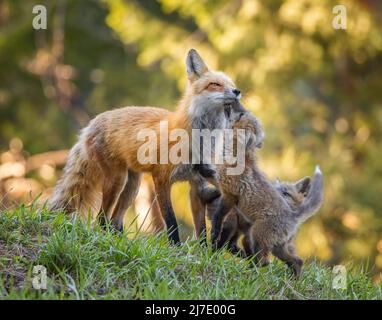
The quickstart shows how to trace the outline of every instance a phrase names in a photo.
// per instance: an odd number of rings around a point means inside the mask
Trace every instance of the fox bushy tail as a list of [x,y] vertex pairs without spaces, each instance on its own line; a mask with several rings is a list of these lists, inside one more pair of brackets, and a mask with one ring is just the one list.
[[302,204],[298,209],[297,215],[304,221],[310,217],[321,207],[323,200],[323,176],[319,166],[316,166],[314,178],[313,182],[310,188],[307,196]]
[[69,152],[68,159],[64,169],[63,175],[56,185],[53,194],[48,202],[48,208],[53,211],[62,210],[68,213],[78,212],[84,214],[97,210],[100,199],[100,193],[96,190],[97,180],[97,170],[95,170],[95,165],[89,158],[86,147],[86,131],[84,130],[81,134],[78,141]]

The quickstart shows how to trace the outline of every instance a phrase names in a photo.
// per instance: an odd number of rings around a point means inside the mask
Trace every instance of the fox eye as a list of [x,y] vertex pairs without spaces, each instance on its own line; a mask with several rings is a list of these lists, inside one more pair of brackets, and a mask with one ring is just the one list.
[[209,83],[209,85],[217,86],[221,87],[219,86],[223,86],[219,83],[218,83],[213,82]]
[[287,197],[291,197],[291,195],[287,192],[284,191],[282,194],[283,194],[283,196]]

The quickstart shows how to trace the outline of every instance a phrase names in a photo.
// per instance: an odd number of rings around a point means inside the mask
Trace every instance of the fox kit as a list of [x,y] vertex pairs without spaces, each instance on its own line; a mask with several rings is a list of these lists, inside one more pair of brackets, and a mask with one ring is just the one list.
[[[220,248],[225,243],[218,240],[224,218],[235,205],[238,211],[250,225],[245,237],[244,245],[247,255],[255,256],[255,262],[265,265],[269,263],[268,257],[271,253],[286,263],[292,270],[295,276],[299,276],[303,262],[290,247],[289,245],[299,225],[317,211],[322,204],[323,196],[323,175],[317,166],[315,176],[305,199],[298,207],[291,205],[286,199],[287,195],[282,195],[279,191],[260,170],[257,165],[253,145],[247,143],[247,151],[245,161],[245,169],[243,174],[238,176],[225,174],[227,164],[216,165],[219,178],[220,189],[222,193],[222,199],[213,217],[212,224],[212,243]],[[245,128],[247,132],[256,135],[256,129],[249,118],[243,117],[233,127],[238,128]]]
[[[251,222],[246,219],[242,213],[238,212],[239,208],[234,207],[224,218],[219,236],[219,247],[223,244],[227,243],[230,251],[235,254],[246,256],[239,248],[237,245],[237,241],[240,235],[245,235],[252,225]],[[281,182],[277,180],[273,185],[274,185],[280,194],[288,203],[292,207],[296,208],[302,204],[306,197],[311,183],[311,177],[305,177],[294,183],[288,182]],[[207,214],[212,221],[212,216],[216,209],[218,204],[221,199],[217,198],[211,201],[206,200],[207,204]],[[292,236],[289,244],[290,250],[295,250],[292,241],[294,237]],[[210,197],[207,193],[207,197]],[[246,239],[244,239],[245,244]],[[203,193],[202,197],[204,197]]]
[[[156,137],[160,137],[160,121],[167,121],[169,132],[173,129],[186,129],[191,137],[191,129],[205,128],[209,129],[224,128],[228,125],[226,114],[228,105],[240,97],[240,92],[231,80],[223,72],[210,71],[197,52],[192,48],[188,54],[186,61],[188,81],[187,89],[175,112],[170,112],[161,108],[147,107],[127,107],[105,112],[90,121],[89,125],[82,130],[77,143],[72,148],[62,177],[55,188],[53,195],[48,204],[52,210],[63,209],[69,212],[81,212],[96,211],[101,222],[109,219],[116,229],[122,230],[124,213],[136,196],[140,183],[142,172],[147,172],[152,174],[157,196],[157,200],[168,231],[170,240],[175,243],[180,243],[177,224],[170,198],[170,188],[175,181],[192,179],[192,165],[151,163],[143,164],[138,161],[138,151],[144,142],[137,139],[137,135],[141,130],[150,129],[156,133]],[[157,155],[161,144],[168,143],[168,151],[175,142],[161,140],[157,148]],[[201,220],[200,213],[194,212],[194,221]],[[198,232],[202,233],[205,227],[201,226]]]
[[[204,174],[205,170],[201,169],[194,173],[195,177],[192,179],[200,182],[191,184],[190,196],[192,212],[201,212],[205,214],[200,214],[200,220],[195,222],[195,226],[196,230],[201,229],[200,224],[205,228],[205,220],[206,214],[211,221],[212,214],[218,203],[221,201],[220,196],[219,184],[216,180],[216,171],[212,168],[207,168],[215,173],[211,174]],[[226,114],[227,120],[228,118],[231,125],[227,126],[231,129],[235,129],[239,120],[242,119],[248,119],[252,127],[253,125],[252,131],[257,133],[254,135],[247,135],[247,145],[250,144],[257,148],[261,148],[264,138],[264,133],[260,123],[256,118],[241,105],[240,101],[237,100],[230,104],[230,108],[231,114]],[[207,180],[216,187],[218,188],[211,187],[207,181]],[[236,150],[237,146],[236,144],[232,146],[233,150]],[[238,112],[242,110],[245,112]]]

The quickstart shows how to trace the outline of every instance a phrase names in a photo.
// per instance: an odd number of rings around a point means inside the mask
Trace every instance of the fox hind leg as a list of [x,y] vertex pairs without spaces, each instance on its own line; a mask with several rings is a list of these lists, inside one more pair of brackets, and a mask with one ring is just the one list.
[[127,169],[125,163],[113,158],[108,154],[104,136],[99,136],[94,133],[87,141],[88,152],[91,159],[97,166],[102,176],[102,202],[96,219],[99,221],[100,225],[105,226],[110,218],[113,209],[126,182],[127,176]]
[[251,257],[253,254],[252,249],[251,236],[249,232],[247,232],[244,236],[242,243],[243,245],[243,249],[246,257]]
[[262,228],[261,224],[255,224],[247,233],[243,241],[243,243],[247,257],[254,257],[254,261],[257,266],[263,267],[269,265],[270,261],[269,257],[270,251],[269,247],[263,242],[264,236],[261,232]]
[[102,191],[102,202],[101,207],[97,216],[99,222],[103,227],[107,223],[110,218],[111,212],[113,208],[116,203],[126,181],[127,176],[124,174],[118,173],[120,174],[115,174],[110,177],[105,177],[103,182]]
[[289,268],[291,268],[294,275],[297,279],[300,276],[302,268],[303,262],[301,258],[300,258],[295,254],[290,252],[290,248],[288,248],[289,244],[283,244],[285,245],[280,245],[273,248],[272,253],[278,258],[287,264]]
[[123,219],[126,211],[129,207],[136,197],[139,190],[141,179],[141,174],[128,169],[127,181],[126,181],[122,191],[119,196],[117,203],[112,213],[111,218],[111,222],[115,229],[119,231],[123,231]]

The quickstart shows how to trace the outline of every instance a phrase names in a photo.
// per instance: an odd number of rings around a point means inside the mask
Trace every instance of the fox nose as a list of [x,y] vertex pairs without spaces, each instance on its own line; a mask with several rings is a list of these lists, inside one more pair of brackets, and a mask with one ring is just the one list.
[[233,93],[237,96],[239,96],[241,92],[241,91],[237,89],[233,89]]

